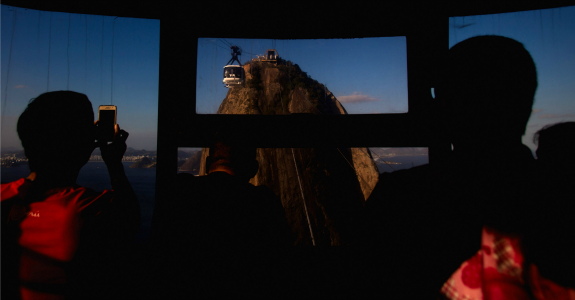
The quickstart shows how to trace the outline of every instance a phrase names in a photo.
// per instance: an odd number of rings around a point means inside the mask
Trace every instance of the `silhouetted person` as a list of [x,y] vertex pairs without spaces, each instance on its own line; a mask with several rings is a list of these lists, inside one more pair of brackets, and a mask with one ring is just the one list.
[[[406,298],[408,292],[413,292],[424,298],[433,297],[461,263],[473,257],[481,247],[483,228],[495,229],[500,233],[520,235],[526,221],[526,210],[532,202],[529,198],[529,179],[533,171],[534,159],[529,149],[521,143],[521,139],[531,112],[537,81],[535,65],[531,57],[521,44],[511,39],[497,36],[479,36],[458,43],[449,50],[444,81],[435,90],[437,99],[442,101],[446,134],[454,148],[448,160],[440,164],[431,164],[381,175],[378,184],[367,201],[365,211],[356,217],[357,244],[377,249],[372,259],[383,263],[374,268],[379,275],[373,285],[389,286],[388,295],[395,293]],[[480,290],[481,263],[466,271],[475,281],[470,285]],[[490,249],[491,254],[499,250]]]
[[532,218],[532,224],[533,230],[528,238],[527,244],[530,251],[529,262],[536,266],[540,276],[552,282],[551,287],[545,286],[545,282],[535,286],[543,285],[538,291],[555,291],[571,287],[573,295],[575,291],[575,258],[573,254],[575,250],[575,164],[575,122],[565,122],[546,126],[537,132],[534,136],[534,142],[538,144],[536,152],[538,169],[537,182],[531,189],[538,194],[538,203]]
[[575,156],[572,154],[575,153],[575,122],[563,122],[545,126],[534,135],[534,142],[539,145],[536,151],[538,168],[547,175],[554,177],[560,177],[573,176],[575,169]]
[[242,298],[275,293],[272,282],[280,272],[274,266],[282,266],[277,260],[286,248],[294,244],[281,201],[267,186],[254,186],[248,181],[257,174],[259,165],[256,159],[256,148],[246,146],[229,136],[223,136],[220,132],[209,149],[209,155],[206,160],[207,176],[194,176],[190,174],[178,174],[177,183],[177,198],[173,202],[173,210],[161,236],[164,241],[162,244],[167,254],[169,262],[165,270],[168,281],[166,293],[177,298],[185,295],[210,296],[218,298],[224,295]]
[[[67,298],[98,299],[110,298],[113,288],[120,288],[114,264],[122,259],[122,253],[133,240],[140,223],[139,204],[124,171],[121,160],[126,148],[127,133],[116,126],[114,142],[108,145],[104,143],[96,144],[96,127],[92,105],[86,95],[70,91],[46,92],[31,101],[18,120],[17,130],[29,162],[30,176],[1,185],[2,217],[2,299],[63,299]],[[98,192],[76,185],[76,180],[80,170],[88,161],[93,150],[98,144],[108,169],[113,190]]]

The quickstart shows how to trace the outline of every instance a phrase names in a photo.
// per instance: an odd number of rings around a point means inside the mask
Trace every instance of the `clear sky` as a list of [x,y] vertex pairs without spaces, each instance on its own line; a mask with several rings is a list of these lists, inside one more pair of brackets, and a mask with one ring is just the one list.
[[241,58],[242,64],[259,55],[264,55],[267,49],[276,49],[280,57],[299,65],[302,70],[319,82],[324,84],[344,106],[349,113],[396,113],[407,112],[407,62],[405,37],[386,37],[382,38],[295,40],[234,39],[220,38],[203,38],[198,41],[197,98],[197,113],[215,113],[228,90],[223,84],[223,68],[231,58],[231,51],[227,43],[240,46],[243,50]]
[[[11,147],[22,148],[15,129],[17,119],[31,99],[47,91],[70,90],[85,93],[92,102],[96,120],[99,105],[117,104],[118,125],[130,133],[127,145],[139,149],[155,150],[157,146],[157,126],[160,24],[159,20],[128,18],[117,18],[114,23],[114,17],[63,13],[32,10],[1,5],[1,51],[2,147]],[[113,47],[113,93],[112,90],[112,43]]]
[[536,65],[538,76],[538,86],[535,97],[532,114],[527,126],[526,133],[523,138],[523,143],[535,151],[536,146],[533,142],[533,134],[545,125],[565,121],[575,121],[575,6],[559,8],[500,14],[450,18],[449,43],[450,48],[458,42],[477,35],[499,35],[512,38],[522,43],[530,53]]

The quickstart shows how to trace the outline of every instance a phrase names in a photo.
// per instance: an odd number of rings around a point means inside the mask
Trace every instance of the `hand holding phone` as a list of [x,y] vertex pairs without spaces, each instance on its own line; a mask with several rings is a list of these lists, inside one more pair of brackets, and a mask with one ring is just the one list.
[[117,107],[113,105],[100,105],[98,113],[98,120],[97,124],[98,130],[98,134],[97,138],[98,142],[111,142],[114,140],[116,120],[117,118]]
[[129,133],[123,130],[122,131],[117,123],[114,127],[114,136],[112,144],[107,144],[107,142],[99,142],[100,151],[101,151],[102,158],[106,164],[115,163],[121,163],[124,154],[127,148],[126,141],[129,135]]

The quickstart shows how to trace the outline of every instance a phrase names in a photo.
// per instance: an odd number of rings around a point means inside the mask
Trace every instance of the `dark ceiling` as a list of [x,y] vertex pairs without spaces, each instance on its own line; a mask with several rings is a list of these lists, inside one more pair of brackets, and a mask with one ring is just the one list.
[[48,11],[141,18],[158,19],[162,20],[161,35],[165,38],[180,40],[182,36],[194,37],[259,38],[286,39],[319,38],[353,38],[404,35],[425,31],[429,23],[444,17],[447,26],[447,17],[520,11],[574,5],[573,1],[527,1],[521,2],[499,1],[412,1],[396,1],[384,4],[360,3],[350,1],[340,2],[294,1],[238,2],[205,1],[199,2],[185,1],[146,1],[120,0],[80,1],[60,0],[50,1],[6,0],[1,4],[25,8]]
[[257,15],[279,15],[284,18],[294,15],[312,16],[316,18],[339,16],[344,16],[349,20],[356,22],[369,21],[370,18],[379,18],[389,15],[405,17],[428,14],[443,14],[449,16],[460,16],[499,13],[575,5],[573,1],[484,1],[428,1],[428,5],[421,1],[397,1],[392,4],[358,4],[350,1],[346,4],[334,2],[288,1],[260,1],[256,2],[224,1],[204,1],[200,2],[182,1],[149,1],[115,0],[86,1],[68,0],[37,1],[25,0],[5,0],[1,4],[39,10],[128,17],[159,19],[168,19],[176,15],[186,15],[190,18],[218,19],[224,16],[231,16],[237,13],[247,16],[257,17]]

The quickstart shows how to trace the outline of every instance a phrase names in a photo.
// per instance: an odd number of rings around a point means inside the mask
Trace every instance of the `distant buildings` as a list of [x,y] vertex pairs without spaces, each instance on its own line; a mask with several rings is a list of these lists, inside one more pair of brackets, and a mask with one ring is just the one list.
[[1,160],[1,167],[12,167],[20,165],[25,164],[28,162],[28,158],[16,157],[16,154],[3,154]]
[[[145,157],[149,158],[152,162],[155,162],[157,160],[157,156],[153,156],[151,157],[148,155],[125,155],[122,159],[123,162],[135,162],[139,161],[143,158]],[[103,161],[101,155],[92,155],[89,161]]]
[[[28,163],[28,159],[21,154],[15,154],[11,153],[9,154],[3,154],[1,158],[1,167],[12,167]],[[156,162],[158,156],[154,155],[153,156],[147,155],[125,155],[122,160],[124,162],[136,162],[140,160],[145,157],[149,158],[152,162]],[[92,155],[88,161],[103,161],[101,155]]]

